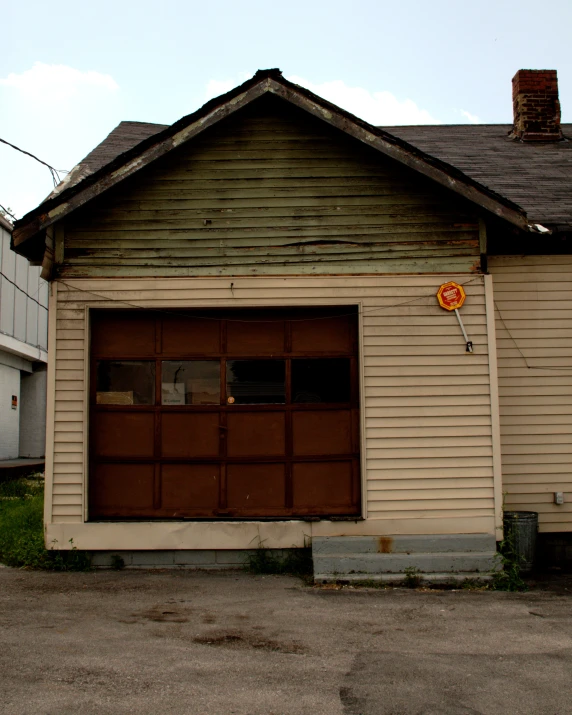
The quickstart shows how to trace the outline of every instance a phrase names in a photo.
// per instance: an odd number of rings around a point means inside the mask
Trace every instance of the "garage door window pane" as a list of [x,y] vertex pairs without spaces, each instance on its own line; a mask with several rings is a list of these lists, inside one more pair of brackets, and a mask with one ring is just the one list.
[[149,405],[154,404],[155,386],[155,363],[148,361],[98,361],[97,368],[96,388],[97,392],[96,397],[97,404],[123,405]]
[[229,360],[227,364],[227,404],[285,404],[285,360]]
[[162,405],[220,405],[220,361],[162,361]]
[[350,375],[350,360],[346,358],[334,358],[330,359],[292,359],[292,402],[297,403],[346,403],[350,401],[351,390]]

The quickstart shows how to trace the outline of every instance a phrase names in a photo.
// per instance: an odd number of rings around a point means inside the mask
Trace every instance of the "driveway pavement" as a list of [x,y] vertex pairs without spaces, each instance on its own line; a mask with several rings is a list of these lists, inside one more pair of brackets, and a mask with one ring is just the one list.
[[0,568],[0,713],[12,715],[122,714],[265,715],[298,714],[393,715],[496,714],[566,715],[572,712],[572,594],[533,591],[526,594],[463,591],[359,590],[304,587],[298,579],[237,573],[157,572],[97,572],[82,574],[54,574]]

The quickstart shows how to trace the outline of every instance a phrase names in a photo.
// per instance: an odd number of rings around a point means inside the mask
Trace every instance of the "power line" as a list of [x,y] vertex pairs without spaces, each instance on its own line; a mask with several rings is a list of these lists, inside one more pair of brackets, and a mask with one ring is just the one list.
[[527,369],[534,370],[567,371],[565,370],[572,371],[572,367],[547,367],[530,365],[527,358],[522,351],[507,326],[495,300],[494,305],[501,322],[504,328],[524,362]]
[[25,291],[7,276],[4,273],[0,272],[0,276],[2,277],[15,287],[18,290],[47,311],[49,309],[43,305],[31,295]]
[[[132,308],[166,314],[189,317],[189,312],[184,312],[138,305],[116,298],[109,298],[97,293],[71,285],[60,279],[55,282],[65,286],[70,291],[76,291],[94,296],[94,297],[104,301],[122,304]],[[385,310],[413,303],[430,297],[434,297],[435,293],[432,292],[415,298],[390,305],[366,309],[361,308],[361,314]],[[291,319],[291,322],[308,322],[355,315],[354,311],[312,318]],[[226,318],[227,322],[246,323],[273,323],[280,322],[281,319],[267,320],[245,320]],[[192,315],[193,319],[217,321],[220,319],[218,318],[206,316]],[[479,281],[479,278],[472,278],[461,285],[467,285]],[[299,306],[288,306],[294,308]],[[312,306],[315,307],[324,307],[322,306]]]
[[59,173],[68,173],[67,170],[56,170],[55,168],[43,161],[33,154],[20,148],[13,144],[1,138],[0,137],[0,142],[1,142],[22,153],[32,158],[41,164],[47,167],[50,171],[55,188],[61,181]]

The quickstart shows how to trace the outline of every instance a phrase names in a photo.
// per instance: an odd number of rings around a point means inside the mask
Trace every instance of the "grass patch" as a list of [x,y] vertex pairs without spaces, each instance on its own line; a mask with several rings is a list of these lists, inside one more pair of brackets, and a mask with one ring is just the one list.
[[285,553],[261,547],[254,552],[248,555],[245,565],[245,569],[250,573],[255,574],[275,574],[292,575],[300,577],[306,580],[313,577],[313,564],[311,550],[309,547],[288,549]]
[[28,477],[0,483],[0,562],[12,567],[64,571],[82,571],[90,569],[90,558],[88,554],[73,547],[69,550],[61,551],[45,548],[43,528],[43,505],[44,499],[43,478]]

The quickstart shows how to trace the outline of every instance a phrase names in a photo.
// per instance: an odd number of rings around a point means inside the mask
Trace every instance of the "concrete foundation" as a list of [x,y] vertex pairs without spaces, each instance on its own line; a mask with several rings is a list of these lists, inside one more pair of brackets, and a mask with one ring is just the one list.
[[[156,550],[152,551],[105,551],[91,552],[92,564],[95,568],[110,568],[117,567],[118,558],[122,560],[125,568],[144,569],[178,568],[204,570],[242,569],[246,566],[249,556],[257,554],[257,550]],[[289,549],[272,550],[268,549],[266,553],[270,556],[284,555]]]
[[[314,565],[314,577],[317,582],[350,581],[376,581],[399,582],[415,576],[431,582],[447,582],[474,579],[486,580],[501,566],[496,554],[496,542],[494,536],[485,534],[462,535],[370,537],[314,537],[312,541],[312,554]],[[249,556],[259,553],[257,549],[172,549],[168,550],[148,550],[92,551],[92,565],[97,568],[112,568],[122,564],[126,568],[136,569],[173,568],[208,570],[241,569],[247,564]],[[273,556],[284,556],[293,549],[268,549],[267,554]]]

